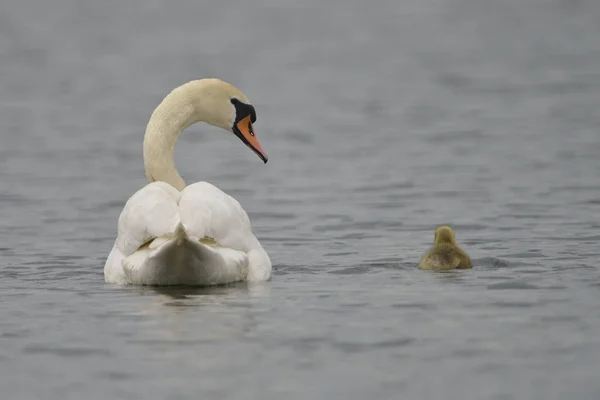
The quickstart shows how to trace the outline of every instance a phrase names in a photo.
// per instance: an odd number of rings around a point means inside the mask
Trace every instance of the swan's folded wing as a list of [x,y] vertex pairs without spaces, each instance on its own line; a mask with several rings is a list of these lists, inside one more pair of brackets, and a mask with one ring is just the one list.
[[200,239],[206,238],[213,239],[219,246],[245,252],[249,251],[257,245],[257,240],[253,233],[250,221],[247,214],[239,202],[216,187],[206,182],[199,182],[188,186],[183,191],[179,205],[181,220],[189,234]]
[[163,182],[154,182],[147,185],[135,193],[127,202],[119,218],[118,225],[118,235],[116,243],[117,247],[126,258],[139,249],[143,244],[157,237],[172,234],[180,222],[178,202],[181,195],[175,188]]

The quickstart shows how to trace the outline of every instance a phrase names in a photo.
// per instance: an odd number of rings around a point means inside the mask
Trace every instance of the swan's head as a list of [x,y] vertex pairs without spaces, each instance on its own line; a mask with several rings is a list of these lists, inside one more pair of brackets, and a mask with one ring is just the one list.
[[241,91],[230,84],[218,79],[203,79],[196,82],[197,96],[193,96],[195,99],[196,110],[200,120],[231,132],[236,135],[239,139],[251,149],[266,163],[268,158],[257,139],[255,133],[253,125],[256,121],[256,113],[254,108],[250,103],[248,99]]
[[444,225],[438,227],[435,232],[434,239],[434,244],[438,244],[445,243],[454,245],[456,244],[454,230],[448,226]]

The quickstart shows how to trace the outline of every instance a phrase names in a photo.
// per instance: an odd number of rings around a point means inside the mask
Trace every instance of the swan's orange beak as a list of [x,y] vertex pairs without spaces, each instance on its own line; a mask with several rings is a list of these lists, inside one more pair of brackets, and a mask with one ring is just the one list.
[[264,161],[265,164],[269,159],[256,138],[253,128],[250,115],[248,115],[236,123],[233,128],[234,134],[235,134]]

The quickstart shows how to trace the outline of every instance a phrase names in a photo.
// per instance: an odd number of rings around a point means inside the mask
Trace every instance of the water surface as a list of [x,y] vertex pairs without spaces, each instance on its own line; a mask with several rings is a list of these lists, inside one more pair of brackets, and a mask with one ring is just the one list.
[[[5,399],[180,399],[184,398],[237,399],[595,399],[599,398],[600,338],[600,157],[600,4],[596,1],[515,0],[484,2],[474,0],[342,1],[145,1],[14,0],[3,3],[0,19],[0,384]],[[274,262],[273,280],[263,285],[204,289],[153,289],[104,285],[102,267],[116,235],[116,221],[126,199],[144,184],[141,143],[148,116],[166,93],[187,80],[214,76],[230,81],[246,93],[257,109],[256,133],[270,158],[266,166],[233,136],[203,125],[188,129],[176,151],[178,168],[188,182],[207,179],[238,199],[249,213],[255,231]],[[420,271],[414,267],[431,242],[436,224],[450,223],[475,263],[474,270],[443,274]]]

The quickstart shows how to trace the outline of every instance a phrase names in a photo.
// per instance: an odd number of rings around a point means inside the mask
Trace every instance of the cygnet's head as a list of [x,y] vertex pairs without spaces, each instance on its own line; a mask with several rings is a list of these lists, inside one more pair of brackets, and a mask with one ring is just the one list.
[[252,124],[256,122],[256,113],[254,108],[250,103],[248,99],[239,89],[228,83],[218,79],[204,79],[191,82],[191,86],[192,96],[198,119],[231,132],[235,134],[239,139],[251,149],[266,163],[268,158],[257,139]]
[[435,232],[434,239],[434,244],[441,244],[443,243],[455,245],[456,244],[454,231],[449,226],[443,225],[437,228]]

